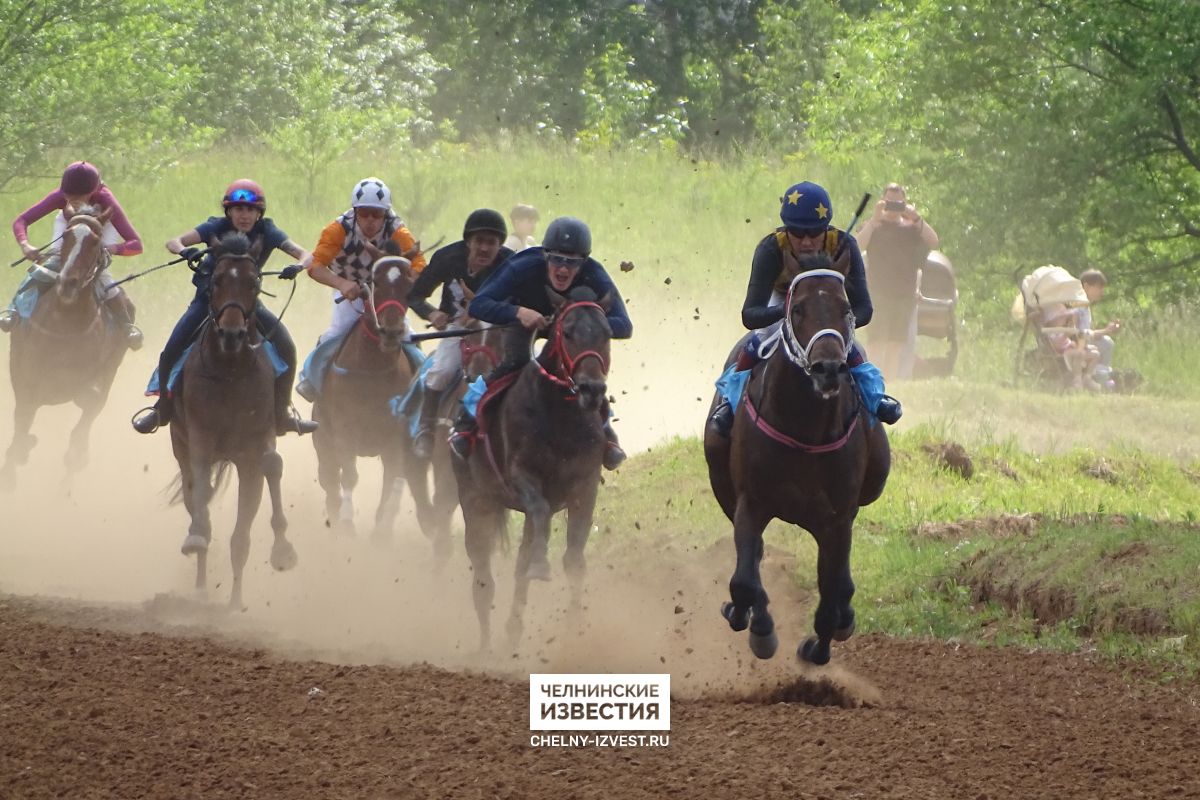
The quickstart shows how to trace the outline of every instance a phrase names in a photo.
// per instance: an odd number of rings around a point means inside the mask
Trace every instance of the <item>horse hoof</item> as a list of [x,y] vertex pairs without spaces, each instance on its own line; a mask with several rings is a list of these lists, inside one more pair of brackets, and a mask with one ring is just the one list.
[[752,632],[749,635],[749,645],[752,652],[756,657],[763,660],[767,660],[773,657],[777,650],[779,642],[776,632],[774,631],[764,636],[756,634]]
[[377,528],[371,534],[370,540],[373,545],[380,548],[388,548],[392,546],[393,542],[393,535],[391,531]]
[[203,553],[207,551],[208,547],[208,542],[204,537],[197,535],[188,535],[185,539],[181,548],[181,551],[185,556],[195,554]]
[[856,623],[852,620],[848,626],[835,630],[833,634],[833,639],[839,642],[843,642],[851,638],[855,631],[856,627]]
[[810,637],[804,641],[798,651],[797,655],[803,661],[817,665],[824,665],[828,663],[830,659],[830,653],[828,645],[822,647],[819,641],[816,637]]
[[727,601],[721,607],[721,614],[728,623],[733,631],[740,632],[746,629],[749,623],[749,609],[738,610],[733,603]]
[[296,566],[298,562],[298,556],[294,548],[290,542],[283,541],[273,545],[270,560],[271,566],[278,571],[286,571],[290,570]]
[[521,639],[523,632],[523,623],[520,618],[510,617],[506,623],[506,634],[510,648],[515,650]]
[[526,571],[526,578],[530,580],[551,581],[551,567],[547,559],[535,561],[530,563]]

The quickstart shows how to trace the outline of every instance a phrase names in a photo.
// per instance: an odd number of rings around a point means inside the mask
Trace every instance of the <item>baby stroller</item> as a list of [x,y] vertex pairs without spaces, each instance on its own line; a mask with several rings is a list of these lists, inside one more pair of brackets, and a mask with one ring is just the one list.
[[[1055,390],[1064,390],[1072,384],[1072,374],[1064,358],[1061,343],[1064,337],[1073,337],[1079,334],[1073,322],[1064,325],[1058,320],[1049,319],[1048,314],[1088,305],[1088,299],[1080,281],[1062,267],[1047,265],[1038,268],[1018,281],[1019,291],[1011,310],[1013,319],[1023,324],[1014,362],[1013,386],[1035,386]],[[1032,337],[1032,347],[1028,348],[1026,344]]]
[[953,373],[958,352],[956,310],[958,295],[955,273],[951,262],[942,252],[935,250],[930,252],[921,273],[917,310],[916,335],[945,341],[949,344],[945,356],[916,357],[913,366],[913,378],[948,376]]

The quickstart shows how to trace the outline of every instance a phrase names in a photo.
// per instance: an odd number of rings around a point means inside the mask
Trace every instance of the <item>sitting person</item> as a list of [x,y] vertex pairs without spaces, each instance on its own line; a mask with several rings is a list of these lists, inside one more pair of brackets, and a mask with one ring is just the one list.
[[1088,344],[1096,353],[1095,364],[1091,374],[1092,379],[1102,388],[1113,389],[1113,368],[1114,340],[1110,337],[1122,328],[1122,321],[1118,319],[1111,321],[1101,329],[1093,329],[1092,308],[1103,299],[1107,284],[1106,276],[1099,269],[1087,269],[1080,276],[1080,281],[1088,298],[1088,305],[1077,310],[1078,326],[1088,340]]
[[[815,183],[804,182],[791,186],[782,199],[780,215],[783,226],[763,238],[755,249],[749,282],[742,311],[743,325],[755,332],[731,369],[745,374],[759,362],[758,345],[779,330],[785,316],[784,299],[790,283],[798,272],[798,257],[823,251],[832,257],[840,251],[851,261],[844,287],[858,328],[870,322],[873,310],[866,280],[863,260],[855,239],[847,233],[832,227],[832,203],[825,189]],[[865,360],[856,343],[847,358],[868,411],[888,425],[897,422],[903,413],[899,402],[882,392],[882,378],[876,368]],[[720,435],[728,436],[732,429],[737,404],[724,397],[713,413],[709,422]]]
[[533,234],[540,216],[536,208],[527,204],[517,204],[510,213],[510,218],[513,224],[513,231],[504,242],[504,246],[513,252],[519,252],[537,244]]
[[[210,282],[215,260],[211,253],[202,254],[196,245],[211,242],[232,231],[245,233],[252,243],[259,242],[261,246],[256,262],[260,271],[276,248],[297,260],[307,258],[307,252],[295,243],[265,215],[266,195],[257,183],[249,179],[239,179],[228,186],[222,199],[223,217],[213,217],[165,243],[169,252],[198,262],[191,280],[196,290],[192,301],[174,328],[160,356],[158,367],[159,398],[155,406],[138,415],[132,423],[136,431],[147,434],[170,422],[173,406],[168,393],[171,371],[210,316]],[[277,435],[310,433],[318,427],[316,422],[299,418],[291,412],[292,387],[296,372],[296,348],[287,330],[273,313],[259,302],[254,311],[258,329],[271,341],[287,368],[275,381],[275,410]]]
[[[111,209],[111,216],[102,233],[103,244],[109,254],[121,256],[136,256],[143,252],[141,240],[111,190],[104,184],[96,167],[84,160],[69,165],[62,175],[60,187],[17,216],[12,223],[13,234],[25,257],[31,264],[51,273],[56,273],[60,265],[59,241],[66,229],[66,221],[62,212],[69,206],[73,209],[91,205],[104,210]],[[126,327],[128,346],[135,350],[141,347],[143,336],[134,324],[135,308],[122,287],[105,288],[114,282],[106,264],[95,279],[98,294],[111,318]],[[40,296],[41,291],[49,284],[38,270],[31,270],[31,274],[22,281],[7,309],[0,313],[0,331],[10,332],[21,316],[17,311],[24,295],[33,292]],[[44,252],[28,242],[28,226],[57,210],[54,222],[54,239]],[[28,309],[37,303],[35,296],[28,303]]]
[[[607,315],[613,339],[629,339],[632,335],[632,325],[619,292],[601,264],[590,256],[592,246],[590,228],[580,220],[570,217],[560,217],[548,224],[541,247],[532,247],[507,259],[483,286],[470,304],[468,312],[474,318],[497,325],[519,324],[505,329],[503,361],[484,380],[490,384],[502,376],[522,368],[531,361],[531,335],[548,327],[554,310],[546,289],[565,294],[577,286],[588,286],[599,297],[610,295],[613,304]],[[478,422],[465,408],[455,424],[451,445],[457,457],[468,457]],[[609,421],[609,407],[606,401],[600,411],[604,418],[604,430],[608,443],[603,462],[605,469],[614,470],[627,458]]]
[[[483,283],[513,252],[500,244],[508,232],[503,216],[493,209],[477,209],[470,214],[465,222],[462,240],[441,248],[432,256],[427,267],[418,277],[408,297],[410,308],[438,330],[459,329],[467,316],[466,306]],[[418,433],[414,442],[414,455],[424,460],[432,454],[434,428],[442,395],[456,386],[462,375],[462,352],[459,339],[446,338],[441,340],[431,357],[432,363],[425,373]],[[435,288],[441,286],[440,306],[435,307],[427,300]]]
[[1086,307],[1072,307],[1062,303],[1050,303],[1043,308],[1040,315],[1042,332],[1053,351],[1061,356],[1071,378],[1071,389],[1098,391],[1102,388],[1091,376],[1099,360],[1098,350],[1088,344],[1088,339],[1080,325],[1080,314]]

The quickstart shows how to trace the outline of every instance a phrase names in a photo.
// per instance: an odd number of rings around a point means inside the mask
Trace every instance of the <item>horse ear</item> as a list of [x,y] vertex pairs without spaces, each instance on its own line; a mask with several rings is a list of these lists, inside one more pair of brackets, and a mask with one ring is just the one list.
[[219,237],[213,236],[208,243],[209,248],[214,257],[220,256],[222,250]]
[[103,209],[97,217],[98,221],[102,227],[108,223],[114,212],[114,208],[110,206]]
[[561,309],[567,302],[567,298],[564,296],[558,293],[551,287],[547,285],[546,292],[548,297],[555,311]]
[[832,260],[830,268],[841,273],[844,276],[848,277],[851,269],[851,259],[850,246],[841,248],[841,253],[836,259]]
[[263,245],[263,241],[260,237],[249,247],[248,254],[257,262],[261,253]]
[[603,309],[606,314],[611,311],[613,304],[613,297],[611,289],[596,301],[599,306]]
[[68,201],[64,207],[62,214],[65,220],[70,220],[77,213],[75,208],[73,204]]

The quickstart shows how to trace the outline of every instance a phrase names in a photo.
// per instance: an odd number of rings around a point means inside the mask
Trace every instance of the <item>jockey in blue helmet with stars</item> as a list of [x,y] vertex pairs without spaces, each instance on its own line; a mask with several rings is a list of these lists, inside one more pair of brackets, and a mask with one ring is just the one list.
[[[847,233],[832,226],[832,203],[826,190],[818,184],[806,181],[790,186],[782,198],[780,215],[783,225],[762,239],[756,248],[742,312],[743,325],[756,333],[730,370],[747,371],[759,362],[758,345],[779,329],[785,314],[784,302],[789,283],[798,272],[798,258],[824,251],[832,258],[844,244],[843,257],[849,256],[849,267],[845,281],[845,290],[854,315],[856,329],[869,323],[873,310],[868,290],[863,259],[856,240]],[[885,423],[894,424],[903,413],[899,402],[882,392],[882,379],[877,369],[867,361],[856,343],[847,358],[868,410]],[[736,406],[726,397],[714,411],[709,423],[722,435],[729,436]],[[863,391],[871,386],[877,387],[877,391]]]

